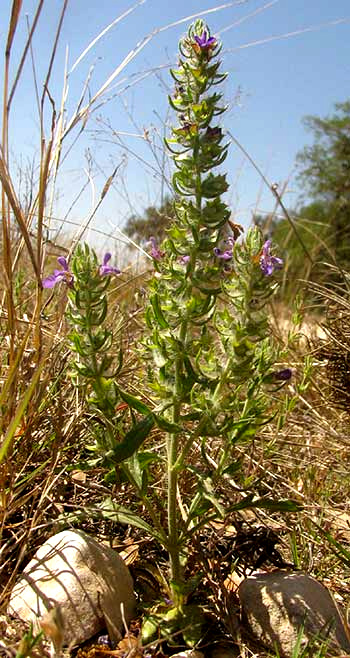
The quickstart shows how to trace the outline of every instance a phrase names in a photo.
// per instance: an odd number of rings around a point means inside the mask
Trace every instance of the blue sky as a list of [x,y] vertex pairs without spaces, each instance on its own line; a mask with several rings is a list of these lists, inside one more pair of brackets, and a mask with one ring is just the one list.
[[[125,0],[69,0],[49,88],[58,112],[60,106],[66,53],[68,52],[68,91],[65,116],[69,120],[80,97],[84,82],[91,68],[88,92],[91,98],[127,55],[148,35],[154,35],[115,79],[101,106],[90,116],[83,132],[77,141],[77,128],[64,141],[63,161],[54,199],[54,215],[76,222],[86,218],[94,204],[93,189],[97,201],[106,180],[115,167],[119,166],[114,182],[90,225],[109,233],[122,226],[130,212],[139,212],[150,203],[158,203],[167,189],[162,172],[169,174],[169,165],[164,159],[161,137],[167,132],[167,94],[173,88],[168,68],[176,63],[178,39],[184,34],[193,14],[199,14],[207,20],[213,34],[221,36],[223,42],[222,67],[230,74],[223,91],[230,108],[223,118],[223,128],[231,132],[248,152],[272,183],[288,183],[285,202],[292,207],[300,193],[292,176],[296,153],[311,140],[302,123],[303,116],[332,114],[334,103],[349,98],[350,68],[350,0],[239,0],[235,2],[208,0],[179,0],[173,3],[157,0],[147,0],[138,3]],[[27,61],[14,98],[10,123],[12,171],[15,177],[16,167],[38,155],[40,147],[38,114],[36,105],[31,62]],[[233,143],[226,166],[231,187],[228,197],[237,222],[248,224],[255,208],[268,213],[274,206],[272,195],[263,185],[257,173]],[[58,0],[46,0],[33,43],[36,77],[40,91],[45,77],[62,2]],[[31,24],[37,1],[24,0],[19,26],[14,43],[11,71],[13,77],[27,33],[27,18]],[[134,7],[132,11],[103,36],[71,72],[74,62],[97,35],[113,21]],[[4,50],[11,4],[10,0],[2,0],[0,8],[0,42]],[[51,123],[50,103],[46,107],[46,127]],[[186,18],[185,22],[163,29],[168,25]],[[79,200],[69,212],[73,199],[78,196]],[[90,183],[84,170],[90,167]]]

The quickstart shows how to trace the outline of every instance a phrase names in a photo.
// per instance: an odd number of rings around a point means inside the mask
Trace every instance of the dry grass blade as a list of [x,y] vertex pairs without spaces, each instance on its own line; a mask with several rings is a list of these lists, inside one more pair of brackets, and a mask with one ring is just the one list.
[[[26,221],[15,192],[7,166],[4,159],[3,153],[0,153],[0,180],[3,188],[3,192],[7,198],[19,227],[22,236],[27,247],[28,253],[36,276],[39,284],[41,285],[40,269],[39,269],[31,242]],[[12,278],[12,270],[10,274]]]
[[[249,0],[233,0],[233,1],[202,11],[197,12],[170,23],[164,26],[155,29],[147,35],[131,50],[91,99],[87,105],[75,112],[69,123],[62,137],[63,140],[69,132],[82,120],[85,120],[98,100],[109,90],[113,82],[126,67],[145,47],[149,42],[159,34],[169,29],[190,21],[199,16],[203,16],[235,6],[243,5]],[[79,57],[74,64],[70,72],[74,70],[93,45],[90,44]],[[100,39],[102,35],[112,27],[118,19],[105,28],[95,40],[95,44]],[[130,9],[134,9],[139,5],[136,5]]]
[[0,447],[0,465],[4,460],[15,437],[16,430],[17,430],[23,416],[34,392],[37,384],[39,380],[44,363],[44,360],[35,372],[29,385],[22,399],[19,404],[2,443]]
[[258,14],[268,9],[273,6],[281,0],[272,0],[267,3],[239,19],[231,24],[220,30],[217,34],[221,36],[222,34],[231,29],[240,25],[251,18],[255,17]]
[[76,69],[79,64],[84,58],[89,51],[97,44],[100,39],[108,33],[108,31],[133,12],[139,6],[143,4],[147,0],[138,0],[138,2],[130,8],[120,15],[98,34],[89,44],[80,55],[74,63],[69,72],[69,76]]
[[[11,365],[14,359],[16,326],[15,311],[13,299],[12,264],[10,226],[10,216],[8,203],[6,201],[6,193],[3,186],[1,195],[2,211],[2,226],[3,248],[4,252],[3,259],[5,278],[6,292],[5,297],[7,305],[8,327],[10,338],[9,360]],[[8,156],[8,92],[9,70],[11,50],[22,4],[21,0],[13,0],[12,9],[5,52],[5,58],[3,94],[3,112],[2,135],[2,154],[6,160]]]
[[7,58],[10,54],[15,33],[17,26],[20,13],[22,5],[22,0],[13,0],[11,15],[8,34],[5,54]]
[[[17,369],[27,345],[28,339],[30,335],[31,331],[31,326],[29,326],[23,339],[19,347],[17,347],[15,360],[7,374],[7,377],[5,381],[1,390],[0,397],[0,408],[5,404],[7,395],[11,387],[15,380],[17,372]],[[0,428],[3,426],[0,420]]]

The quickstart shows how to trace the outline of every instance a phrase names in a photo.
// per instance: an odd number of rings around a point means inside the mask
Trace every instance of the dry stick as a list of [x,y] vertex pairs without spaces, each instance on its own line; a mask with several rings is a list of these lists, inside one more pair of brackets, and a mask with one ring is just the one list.
[[92,220],[99,208],[102,203],[105,196],[109,188],[121,165],[120,162],[115,168],[105,185],[98,201],[95,205],[86,222],[81,227],[80,231],[77,233],[72,242],[72,245],[69,252],[69,258],[71,257],[78,243],[89,226]]
[[61,161],[61,150],[62,146],[61,139],[64,124],[65,106],[68,93],[67,82],[68,49],[66,49],[65,67],[64,76],[64,81],[62,93],[61,104],[57,120],[52,126],[51,135],[52,133],[53,153],[52,162],[50,161],[52,167],[51,178],[51,194],[48,206],[48,214],[49,218],[47,230],[50,231],[51,225],[51,217],[53,212],[54,202],[54,194],[56,187],[56,183],[59,170],[59,166]]
[[31,28],[29,32],[28,38],[24,48],[22,56],[16,73],[15,78],[10,91],[8,101],[8,109],[9,111],[12,102],[19,79],[21,75],[27,54],[29,48],[32,49],[32,40],[37,24],[44,2],[44,0],[40,0],[36,10],[33,23]]
[[[43,150],[43,113],[41,110],[33,56],[32,45],[32,38],[38,22],[43,5],[44,0],[39,0],[34,18],[34,20],[27,39],[11,91],[8,104],[8,111],[14,95],[25,61],[29,49],[31,55],[34,83],[40,120],[42,147]],[[55,54],[57,45],[58,37],[61,27],[66,4],[61,13],[61,17],[51,58],[48,73],[47,73],[41,105],[43,105],[43,99],[45,95],[45,85],[47,85],[50,78],[53,61]],[[41,241],[40,236],[37,236],[37,269],[41,273],[41,262],[42,258],[41,249]],[[29,211],[26,226],[28,231],[35,213],[35,207],[39,198],[37,196]],[[25,240],[19,245],[12,267],[12,271],[14,271],[22,250]]]
[[[62,28],[64,17],[68,2],[68,0],[64,0],[57,27],[50,58],[41,96],[39,117],[40,121],[41,147],[41,155],[39,189],[37,197],[34,203],[38,205],[36,238],[37,246],[36,253],[38,269],[41,275],[43,262],[43,250],[42,246],[43,230],[43,219],[46,201],[46,193],[49,183],[51,158],[56,121],[56,114],[55,105],[49,91],[49,84],[54,63],[57,51],[58,43]],[[41,358],[42,344],[41,319],[42,297],[43,294],[41,278],[37,285],[35,307],[33,316],[34,320],[34,341],[36,352],[35,360],[38,368]],[[51,136],[46,147],[46,140],[44,130],[44,110],[46,97],[48,97],[52,107],[51,130]]]
[[[8,331],[10,339],[9,352],[9,364],[11,365],[14,359],[15,351],[15,344],[16,322],[13,298],[12,264],[11,257],[10,212],[7,195],[4,186],[2,192],[3,261],[5,273],[6,295],[8,322]],[[3,114],[2,137],[2,153],[6,164],[8,160],[8,122],[9,118],[8,101],[9,75],[9,70],[12,45],[22,5],[22,0],[13,0],[10,22],[5,52],[4,80],[3,89]]]
[[[63,23],[63,21],[68,2],[68,0],[64,0],[64,2],[58,24],[55,37],[48,68],[46,76],[43,87],[44,90],[42,95],[41,102],[41,122],[43,119],[43,113],[44,107],[45,97],[47,93],[53,65],[56,55],[58,43]],[[41,133],[43,137],[43,127]]]
[[136,152],[130,148],[121,140],[119,132],[112,129],[112,136],[116,137],[118,141],[104,140],[106,143],[110,143],[115,144],[121,148],[127,153],[138,159],[138,161],[144,165],[154,173],[157,178],[162,179],[162,173],[155,167],[149,162],[143,158]]
[[[26,221],[15,192],[5,160],[0,149],[0,181],[2,185],[4,197],[8,201],[19,227],[22,236],[26,244],[31,262],[38,281],[39,283],[41,281],[40,274],[37,264],[34,252],[29,235]],[[12,268],[9,273],[12,274]]]
[[231,29],[240,25],[249,19],[254,17],[258,14],[268,9],[280,1],[281,0],[271,0],[271,1],[262,6],[259,7],[253,11],[237,20],[233,22],[233,23],[218,31],[216,34],[221,36],[222,34]]
[[[279,204],[276,198],[276,200],[275,205],[272,211],[268,213],[266,218],[264,222],[263,229],[265,233],[269,234],[273,220],[276,217]],[[284,194],[287,189],[288,183],[289,183],[289,179],[285,181],[284,181],[280,196],[283,197]],[[259,209],[256,205],[255,212],[257,215],[259,211]]]
[[[143,38],[126,56],[121,63],[117,66],[109,77],[95,94],[86,106],[80,109],[80,111],[74,114],[70,121],[62,138],[63,140],[67,135],[81,119],[87,116],[98,99],[105,94],[115,79],[124,69],[145,47],[155,36],[171,28],[194,19],[199,16],[203,16],[215,12],[234,6],[245,4],[248,0],[233,0],[217,7],[211,8],[205,11],[200,11],[168,24],[159,28],[155,29]],[[70,74],[82,60],[92,45],[91,43],[83,52],[76,61],[70,71]],[[106,33],[108,27],[95,38],[93,45],[97,42],[102,35]]]
[[303,250],[309,261],[313,264],[313,260],[310,254],[298,232],[294,221],[293,221],[283,203],[276,184],[271,184],[253,159],[239,141],[234,137],[230,131],[227,131],[227,133],[233,141],[239,148],[244,154],[255,169],[266,185],[270,190],[275,197],[278,203],[282,210],[284,215],[291,226]]
[[350,17],[345,17],[327,22],[302,28],[294,31],[268,37],[258,40],[239,45],[235,47],[225,49],[222,53],[232,52],[254,46],[272,42],[273,41],[300,35],[305,33],[319,30],[324,28],[338,25],[348,23],[350,22]]
[[[45,193],[48,183],[49,173],[51,161],[51,153],[56,122],[56,114],[54,102],[49,92],[49,84],[53,66],[57,51],[57,48],[62,28],[64,16],[68,5],[68,0],[64,0],[57,28],[46,77],[44,82],[43,91],[41,99],[40,110],[41,140],[43,149],[42,156],[43,156],[45,149],[45,139],[43,123],[44,119],[44,107],[46,95],[49,99],[53,110],[51,128],[51,138],[48,149],[47,156],[47,163],[46,174],[43,182],[44,186],[43,189],[39,189],[39,203],[38,222],[40,223],[42,219],[42,215],[40,211],[42,204],[42,213],[45,202]],[[42,224],[38,228],[38,248],[41,257],[41,236]],[[58,161],[56,160],[57,165],[58,167]]]
[[[158,156],[156,147],[152,143],[150,139],[147,139],[144,134],[142,138],[146,141],[157,164],[161,181],[161,205],[163,205],[164,189],[164,184],[166,183],[170,191],[172,189],[170,180],[165,176],[165,161],[166,151],[163,140],[163,147],[161,151],[162,157],[162,163],[160,163]],[[140,127],[135,120],[133,114],[129,111],[125,102],[123,102],[124,109],[133,126],[141,133]],[[163,121],[164,133],[164,138],[166,135],[166,122]],[[169,107],[167,110],[167,115],[169,115]],[[158,80],[159,78],[155,72],[155,74]],[[159,119],[160,118],[156,112],[155,113]],[[167,88],[167,94],[169,91]]]
[[[34,57],[32,45],[32,39],[40,14],[44,0],[41,0],[38,5],[33,24],[31,29],[29,26],[28,16],[26,16],[27,22],[28,36],[21,60],[11,92],[8,104],[9,109],[20,76],[19,75],[18,71],[22,71],[23,65],[29,48],[31,59],[34,87],[36,98],[38,113],[40,117],[40,103],[38,86],[34,61]],[[12,263],[12,272],[15,271],[21,255],[25,242],[23,237],[18,245],[17,250]],[[27,211],[28,216],[26,224],[29,231],[33,219],[35,215],[35,202],[32,197]]]
[[[30,55],[32,71],[34,86],[35,93],[37,105],[38,114],[40,115],[40,102],[38,85],[36,73],[36,69],[34,59],[34,54],[32,46],[31,33],[30,29],[29,31],[29,26],[28,15],[27,18],[28,40],[30,40]],[[34,23],[35,25],[35,20]]]

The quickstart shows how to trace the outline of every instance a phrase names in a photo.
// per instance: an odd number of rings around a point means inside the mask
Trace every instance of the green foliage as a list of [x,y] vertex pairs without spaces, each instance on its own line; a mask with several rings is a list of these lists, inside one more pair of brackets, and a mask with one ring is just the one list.
[[316,201],[322,202],[323,210],[320,221],[326,216],[329,234],[329,245],[334,252],[337,261],[340,266],[349,265],[350,256],[350,137],[350,101],[335,104],[335,112],[332,116],[323,118],[311,116],[305,118],[305,126],[314,134],[314,143],[310,146],[305,147],[299,154],[297,160],[300,167],[299,180],[304,190]]
[[311,257],[311,261],[305,257],[305,253],[301,246],[301,244],[287,219],[282,219],[274,224],[273,232],[274,240],[279,247],[283,256],[285,265],[284,269],[285,275],[281,292],[284,299],[294,299],[297,290],[304,287],[306,281],[310,280],[321,282],[329,279],[329,271],[325,270],[324,263],[332,261],[334,257],[332,247],[332,235],[329,224],[330,218],[327,204],[320,200],[301,207],[295,211],[290,211],[290,215],[294,223],[297,232]]
[[350,254],[350,101],[335,104],[335,113],[331,116],[323,119],[315,116],[306,117],[304,121],[307,128],[313,133],[314,141],[311,146],[306,146],[297,156],[299,171],[298,179],[302,190],[302,204],[288,212],[290,219],[256,216],[253,221],[266,233],[273,233],[274,240],[279,247],[285,262],[284,275],[281,291],[284,300],[293,299],[297,288],[305,287],[305,281],[313,281],[330,287],[332,282],[339,283],[340,276],[338,271],[325,268],[325,263],[330,263],[340,268],[349,268]]
[[158,207],[154,206],[150,206],[146,208],[142,216],[132,215],[128,218],[125,228],[125,233],[137,243],[144,244],[148,241],[151,236],[154,236],[158,243],[165,239],[166,231],[174,218],[174,206],[173,202],[170,198],[166,198],[164,202]]
[[37,644],[43,639],[43,631],[33,634],[33,628],[32,623],[29,629],[22,638],[17,649],[15,658],[25,658],[32,655],[32,651]]
[[[87,398],[91,412],[91,429],[95,443],[90,447],[97,455],[97,463],[107,469],[106,484],[116,484],[126,480],[133,486],[147,513],[148,521],[108,498],[100,512],[148,529],[168,552],[170,565],[168,586],[172,603],[167,609],[157,604],[149,614],[147,637],[159,626],[164,637],[181,629],[184,641],[194,645],[200,637],[202,622],[191,602],[186,569],[191,537],[205,524],[249,507],[256,507],[287,512],[300,509],[291,501],[256,496],[253,482],[246,496],[229,501],[223,492],[223,475],[239,478],[241,460],[236,447],[251,443],[266,424],[278,414],[280,405],[286,414],[290,405],[288,396],[280,397],[280,390],[291,375],[290,369],[280,367],[286,357],[269,333],[269,302],[276,289],[274,270],[281,268],[281,260],[272,254],[270,241],[264,243],[260,230],[253,228],[241,241],[239,228],[229,224],[230,210],[221,198],[228,188],[225,175],[214,170],[225,161],[228,147],[221,129],[214,121],[226,110],[215,87],[226,78],[220,71],[219,44],[202,21],[198,19],[180,42],[179,68],[172,72],[176,90],[170,101],[179,121],[167,143],[174,161],[173,187],[177,195],[174,220],[160,251],[154,244],[153,255],[156,274],[150,284],[149,302],[146,311],[147,330],[143,343],[149,385],[154,394],[153,408],[120,387],[111,355],[114,337],[107,323],[107,288],[111,277],[102,276],[95,252],[86,246],[78,248],[72,262],[73,282],[69,291],[70,344],[76,356],[73,363],[73,380]],[[166,465],[166,489],[159,496],[159,483],[154,490],[155,473],[160,461]],[[132,423],[128,431],[119,423],[116,411],[121,403],[127,406]],[[155,424],[166,436],[161,448],[147,440]],[[215,461],[209,455],[211,441],[215,441]],[[192,619],[189,630],[185,620]]]
[[[105,466],[113,466],[131,457],[147,437],[151,430],[155,421],[150,409],[141,401],[126,393],[120,391],[115,380],[122,365],[122,358],[116,368],[110,351],[114,341],[112,329],[106,325],[108,303],[107,298],[107,290],[111,276],[102,276],[96,253],[86,245],[78,247],[73,257],[71,266],[74,277],[74,286],[69,289],[69,305],[67,313],[72,329],[69,335],[71,351],[77,355],[72,362],[72,377],[76,386],[81,389],[89,404],[91,415],[90,427],[92,435],[96,442],[91,448],[99,457]],[[147,414],[145,418],[139,421],[134,418],[133,425],[124,438],[115,408],[122,401],[142,414]]]

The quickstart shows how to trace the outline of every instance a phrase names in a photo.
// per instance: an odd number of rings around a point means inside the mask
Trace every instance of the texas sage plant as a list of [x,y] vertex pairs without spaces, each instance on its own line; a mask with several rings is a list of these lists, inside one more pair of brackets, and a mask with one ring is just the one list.
[[[173,179],[175,219],[162,246],[151,240],[155,273],[150,285],[142,353],[147,377],[139,382],[140,396],[132,395],[121,386],[118,375],[123,360],[111,357],[116,350],[112,330],[108,323],[107,290],[112,277],[118,276],[118,269],[108,266],[110,254],[99,264],[95,252],[85,245],[76,250],[70,270],[66,262],[43,284],[49,286],[65,278],[69,292],[70,345],[74,353],[74,381],[84,393],[90,407],[95,462],[106,467],[106,482],[120,483],[120,474],[132,484],[144,507],[144,518],[127,509],[115,497],[103,502],[101,509],[115,519],[136,524],[158,540],[169,556],[168,600],[159,610],[163,617],[176,618],[178,627],[191,592],[198,581],[189,579],[186,564],[193,538],[212,520],[224,520],[238,510],[251,506],[268,506],[286,510],[296,509],[292,502],[261,499],[253,491],[227,496],[227,482],[240,476],[242,451],[276,415],[280,404],[280,390],[292,375],[269,329],[269,301],[277,286],[275,274],[284,264],[275,254],[270,240],[264,241],[258,228],[250,229],[243,238],[241,226],[230,221],[230,210],[222,198],[228,189],[227,177],[218,169],[224,162],[229,148],[218,119],[226,111],[218,87],[227,76],[220,72],[220,44],[202,21],[198,19],[179,42],[179,67],[171,72],[176,87],[169,103],[176,114],[176,124],[166,143],[175,164]],[[123,404],[128,406],[133,421],[127,431],[121,425],[116,411]],[[151,439],[154,427],[166,437],[160,446]],[[154,404],[144,402],[151,396]]]

